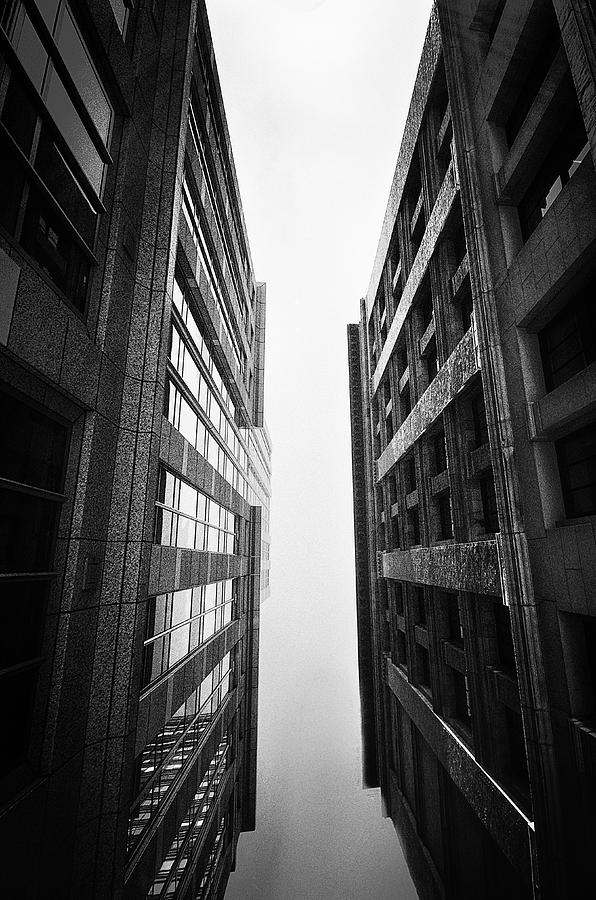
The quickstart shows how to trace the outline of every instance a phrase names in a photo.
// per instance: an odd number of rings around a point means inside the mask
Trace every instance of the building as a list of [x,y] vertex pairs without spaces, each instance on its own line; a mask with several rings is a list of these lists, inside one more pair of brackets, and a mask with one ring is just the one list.
[[587,897],[593,882],[591,858],[596,834],[596,278],[596,19],[593,2],[573,0],[440,0],[432,13],[360,325],[348,325],[354,488],[357,597],[365,784],[380,786],[422,898]]
[[222,898],[240,834],[254,827],[259,604],[268,592],[270,444],[263,418],[265,288],[254,276],[204,1],[10,0],[1,7],[0,141],[2,150],[0,225],[0,492],[0,682],[3,741],[0,789],[0,842],[3,854],[0,894],[20,898]]

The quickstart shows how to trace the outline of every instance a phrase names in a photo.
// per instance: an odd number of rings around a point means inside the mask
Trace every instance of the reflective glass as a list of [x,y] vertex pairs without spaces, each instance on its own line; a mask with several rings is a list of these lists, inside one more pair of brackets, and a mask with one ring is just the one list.
[[51,136],[45,124],[41,132],[35,160],[35,167],[44,182],[65,213],[89,247],[93,246],[96,224],[98,216],[91,206],[72,171]]
[[46,105],[72,152],[98,195],[101,193],[104,168],[104,164],[95,146],[64,87],[62,81],[52,65],[45,81],[47,81]]
[[49,31],[53,34],[56,21],[57,13],[60,0],[35,0],[36,5],[45,21]]
[[102,87],[74,22],[68,6],[64,4],[63,14],[59,19],[58,26],[55,33],[55,39],[63,59],[82,99],[103,141],[107,147],[112,114],[112,110]]
[[19,58],[34,86],[41,93],[42,86],[48,60],[48,56],[26,12],[21,21],[21,25],[16,27],[15,32],[12,37],[12,42]]

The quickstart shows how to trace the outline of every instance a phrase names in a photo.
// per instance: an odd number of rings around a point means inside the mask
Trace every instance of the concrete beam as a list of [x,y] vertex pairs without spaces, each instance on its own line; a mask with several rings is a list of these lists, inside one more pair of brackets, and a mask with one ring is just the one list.
[[497,547],[495,539],[465,543],[446,543],[428,547],[417,547],[409,549],[386,552],[382,554],[382,577],[403,581],[436,586],[451,590],[461,590],[493,595],[502,595]]

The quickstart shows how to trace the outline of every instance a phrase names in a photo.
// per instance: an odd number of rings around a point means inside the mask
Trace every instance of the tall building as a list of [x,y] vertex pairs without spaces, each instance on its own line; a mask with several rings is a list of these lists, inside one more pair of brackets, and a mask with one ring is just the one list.
[[596,176],[596,19],[593,2],[573,0],[440,0],[432,13],[360,325],[348,325],[354,488],[357,595],[365,784],[380,786],[422,898],[565,898],[589,896],[596,825]]
[[254,276],[204,0],[85,0],[9,0],[0,5],[0,144],[2,152],[0,222],[0,711],[3,732],[0,780],[1,895],[22,898],[222,898],[240,831],[254,828],[259,604],[268,593],[270,444],[263,418],[265,288]]

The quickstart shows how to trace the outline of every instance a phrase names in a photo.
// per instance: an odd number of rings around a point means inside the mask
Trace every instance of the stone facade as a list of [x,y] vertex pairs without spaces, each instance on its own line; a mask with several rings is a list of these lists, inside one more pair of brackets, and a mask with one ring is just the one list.
[[385,804],[399,832],[421,897],[584,897],[591,879],[590,850],[596,835],[596,606],[595,529],[596,517],[596,316],[594,312],[596,225],[596,141],[594,91],[596,32],[594,5],[585,0],[440,0],[433,9],[360,326],[349,326],[352,417],[359,643],[366,769],[377,773]]
[[0,223],[0,398],[3,408],[0,471],[2,545],[0,583],[3,598],[0,682],[3,722],[8,738],[0,785],[0,833],[5,856],[2,884],[7,897],[223,897],[240,831],[254,827],[259,602],[268,594],[269,441],[263,419],[264,288],[254,277],[205,7],[202,0],[132,4],[119,0],[45,4],[13,1],[3,6],[1,24],[0,126],[3,204]]

